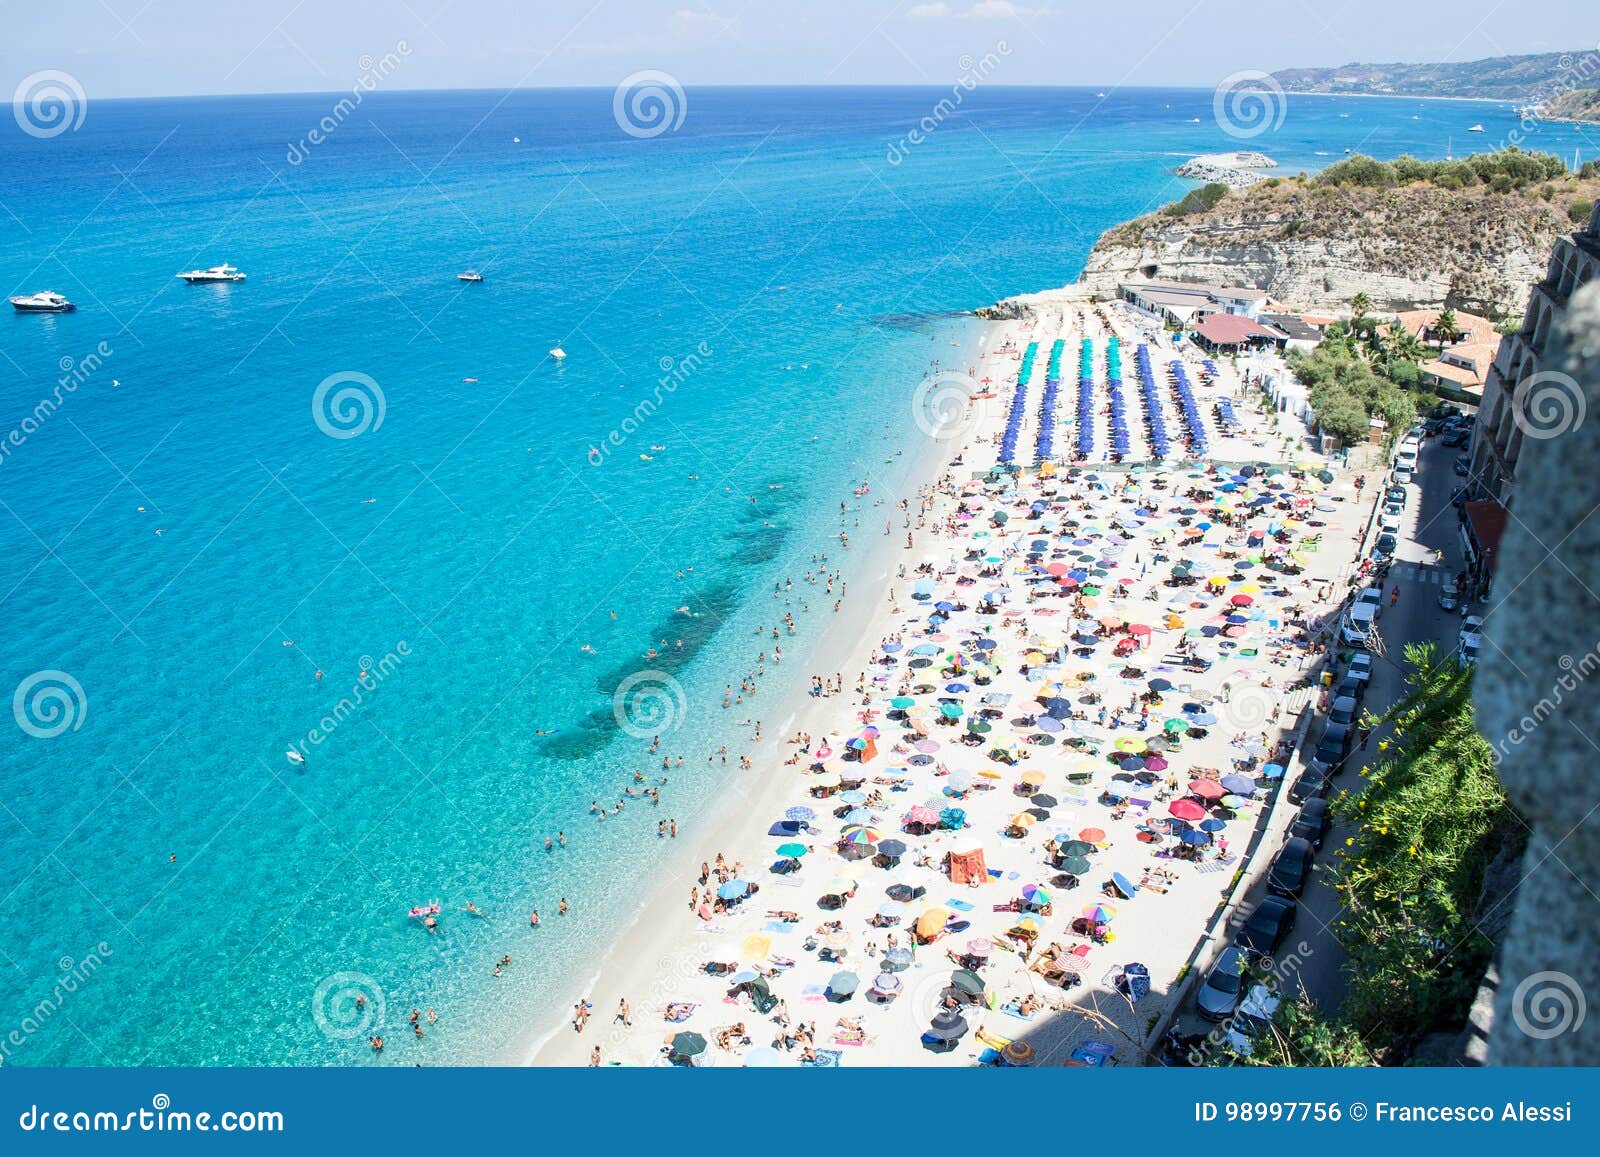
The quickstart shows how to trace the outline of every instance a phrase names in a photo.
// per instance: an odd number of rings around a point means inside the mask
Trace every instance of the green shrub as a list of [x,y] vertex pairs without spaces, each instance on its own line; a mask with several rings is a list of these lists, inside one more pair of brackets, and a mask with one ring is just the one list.
[[1220,183],[1208,183],[1200,188],[1193,190],[1180,200],[1164,207],[1162,212],[1168,216],[1181,217],[1205,212],[1215,207],[1229,192],[1228,186]]

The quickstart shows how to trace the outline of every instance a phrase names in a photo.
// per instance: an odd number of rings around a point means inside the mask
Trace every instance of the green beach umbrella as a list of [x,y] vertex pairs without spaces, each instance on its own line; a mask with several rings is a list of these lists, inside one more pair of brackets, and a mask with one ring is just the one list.
[[686,1031],[678,1033],[672,1038],[671,1046],[674,1054],[688,1057],[697,1056],[705,1051],[707,1044],[706,1039],[699,1033]]
[[891,707],[898,710],[906,710],[916,705],[916,701],[913,697],[901,696],[891,700]]
[[1188,721],[1180,718],[1173,718],[1167,720],[1164,724],[1164,728],[1168,733],[1180,734],[1187,731],[1191,726]]
[[808,854],[809,848],[805,845],[791,842],[779,846],[776,851],[777,855],[790,859],[798,859]]

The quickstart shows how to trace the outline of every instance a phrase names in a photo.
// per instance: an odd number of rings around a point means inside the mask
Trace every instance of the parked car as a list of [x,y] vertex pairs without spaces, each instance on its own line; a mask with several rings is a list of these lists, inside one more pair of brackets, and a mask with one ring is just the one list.
[[1364,698],[1368,684],[1364,682],[1346,676],[1338,682],[1334,688],[1332,697],[1335,704],[1341,699],[1347,698],[1356,702],[1358,706]]
[[1457,427],[1444,435],[1440,441],[1443,446],[1454,448],[1464,446],[1468,440],[1470,434],[1465,428]]
[[1484,621],[1482,616],[1472,615],[1463,619],[1458,635],[1461,640],[1470,637],[1477,639],[1481,635]]
[[1293,898],[1301,894],[1311,874],[1314,852],[1309,840],[1293,837],[1286,840],[1282,848],[1274,860],[1268,874],[1267,887],[1275,895]]
[[1370,681],[1373,669],[1373,658],[1370,654],[1363,652],[1356,652],[1350,656],[1343,678],[1360,682],[1364,684]]
[[1288,799],[1293,804],[1299,805],[1324,796],[1328,790],[1330,785],[1325,772],[1312,766],[1302,773],[1288,789]]
[[1380,532],[1398,534],[1401,528],[1401,518],[1398,510],[1392,513],[1386,508],[1379,516],[1378,525]]
[[1374,618],[1381,617],[1385,604],[1383,591],[1381,587],[1375,586],[1370,586],[1361,590],[1356,597],[1355,605],[1368,605],[1373,608]]
[[1290,827],[1289,836],[1307,840],[1313,847],[1320,848],[1330,822],[1328,801],[1324,798],[1315,797],[1305,801]]
[[1470,468],[1469,461],[1465,456],[1458,456],[1453,463],[1453,471],[1455,475],[1462,477],[1466,477],[1469,473]]
[[1412,480],[1414,475],[1414,470],[1411,465],[1399,464],[1394,469],[1392,475],[1393,480],[1396,484],[1403,485],[1409,484]]
[[1254,1039],[1269,1031],[1274,1017],[1281,1003],[1281,997],[1264,984],[1253,984],[1242,1000],[1228,1027],[1225,1036],[1230,1047],[1242,1055],[1248,1056],[1252,1053]]
[[1391,503],[1396,503],[1403,509],[1407,502],[1408,493],[1404,487],[1400,486],[1391,486],[1385,490],[1385,501]]
[[1351,727],[1355,724],[1359,708],[1356,698],[1352,696],[1342,697],[1335,695],[1329,713],[1330,725]]
[[1404,513],[1405,507],[1403,502],[1385,502],[1381,514],[1380,518],[1391,518],[1398,521]]
[[1440,417],[1430,417],[1423,424],[1424,435],[1427,436],[1437,434],[1444,428],[1444,419]]
[[1352,730],[1348,726],[1330,723],[1308,761],[1308,766],[1328,778],[1339,774],[1350,749]]
[[1392,557],[1398,545],[1398,541],[1396,535],[1392,533],[1380,533],[1377,538],[1371,552],[1372,558],[1387,558]]
[[1270,894],[1263,898],[1247,918],[1235,938],[1235,944],[1254,954],[1271,955],[1282,943],[1292,929],[1298,913],[1298,906],[1295,901]]
[[1479,655],[1479,636],[1463,636],[1458,641],[1456,653],[1457,660],[1464,665],[1472,665],[1476,663]]
[[1249,957],[1246,950],[1236,945],[1229,945],[1220,955],[1206,975],[1196,995],[1196,1006],[1201,1015],[1210,1021],[1221,1021],[1232,1015],[1237,1008],[1244,989],[1244,979]]

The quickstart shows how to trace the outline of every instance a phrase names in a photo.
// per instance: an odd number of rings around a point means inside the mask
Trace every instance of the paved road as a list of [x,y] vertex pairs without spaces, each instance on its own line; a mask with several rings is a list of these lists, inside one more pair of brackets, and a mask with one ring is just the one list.
[[[1433,641],[1443,650],[1455,647],[1460,615],[1440,609],[1439,596],[1455,574],[1464,567],[1457,514],[1450,499],[1460,481],[1451,470],[1456,451],[1432,439],[1424,443],[1417,474],[1408,488],[1408,501],[1395,562],[1385,583],[1386,592],[1398,585],[1402,594],[1397,604],[1386,607],[1378,623],[1384,646],[1376,661],[1364,707],[1378,715],[1405,693],[1402,651],[1407,643]],[[1354,832],[1353,826],[1340,823],[1327,833],[1312,879],[1301,898],[1299,918],[1279,960],[1292,953],[1299,959],[1284,978],[1287,991],[1294,991],[1297,983],[1327,1012],[1336,1009],[1345,992],[1343,966],[1346,956],[1331,928],[1341,914],[1336,892],[1327,882],[1327,867]],[[1364,784],[1358,773],[1365,755],[1369,760],[1390,728],[1375,729],[1364,752],[1354,752],[1334,788],[1358,794]],[[1205,1033],[1213,1027],[1193,1012],[1193,1002],[1179,1019],[1180,1031]],[[1278,830],[1257,853],[1260,862],[1268,863],[1284,837]],[[1300,751],[1314,751],[1324,721],[1316,718]],[[1366,490],[1365,513],[1370,513],[1378,471],[1371,471]],[[1247,913],[1266,892],[1259,882],[1240,910]],[[1298,811],[1284,803],[1283,827]],[[1303,767],[1298,759],[1285,782],[1291,782]],[[1434,562],[1438,550],[1443,550],[1443,562]]]

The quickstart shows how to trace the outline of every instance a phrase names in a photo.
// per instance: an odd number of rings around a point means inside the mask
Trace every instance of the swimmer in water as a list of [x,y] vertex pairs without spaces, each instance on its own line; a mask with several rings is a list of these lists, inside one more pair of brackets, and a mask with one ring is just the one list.
[[585,644],[579,649],[584,653],[595,655],[599,653],[589,644]]

